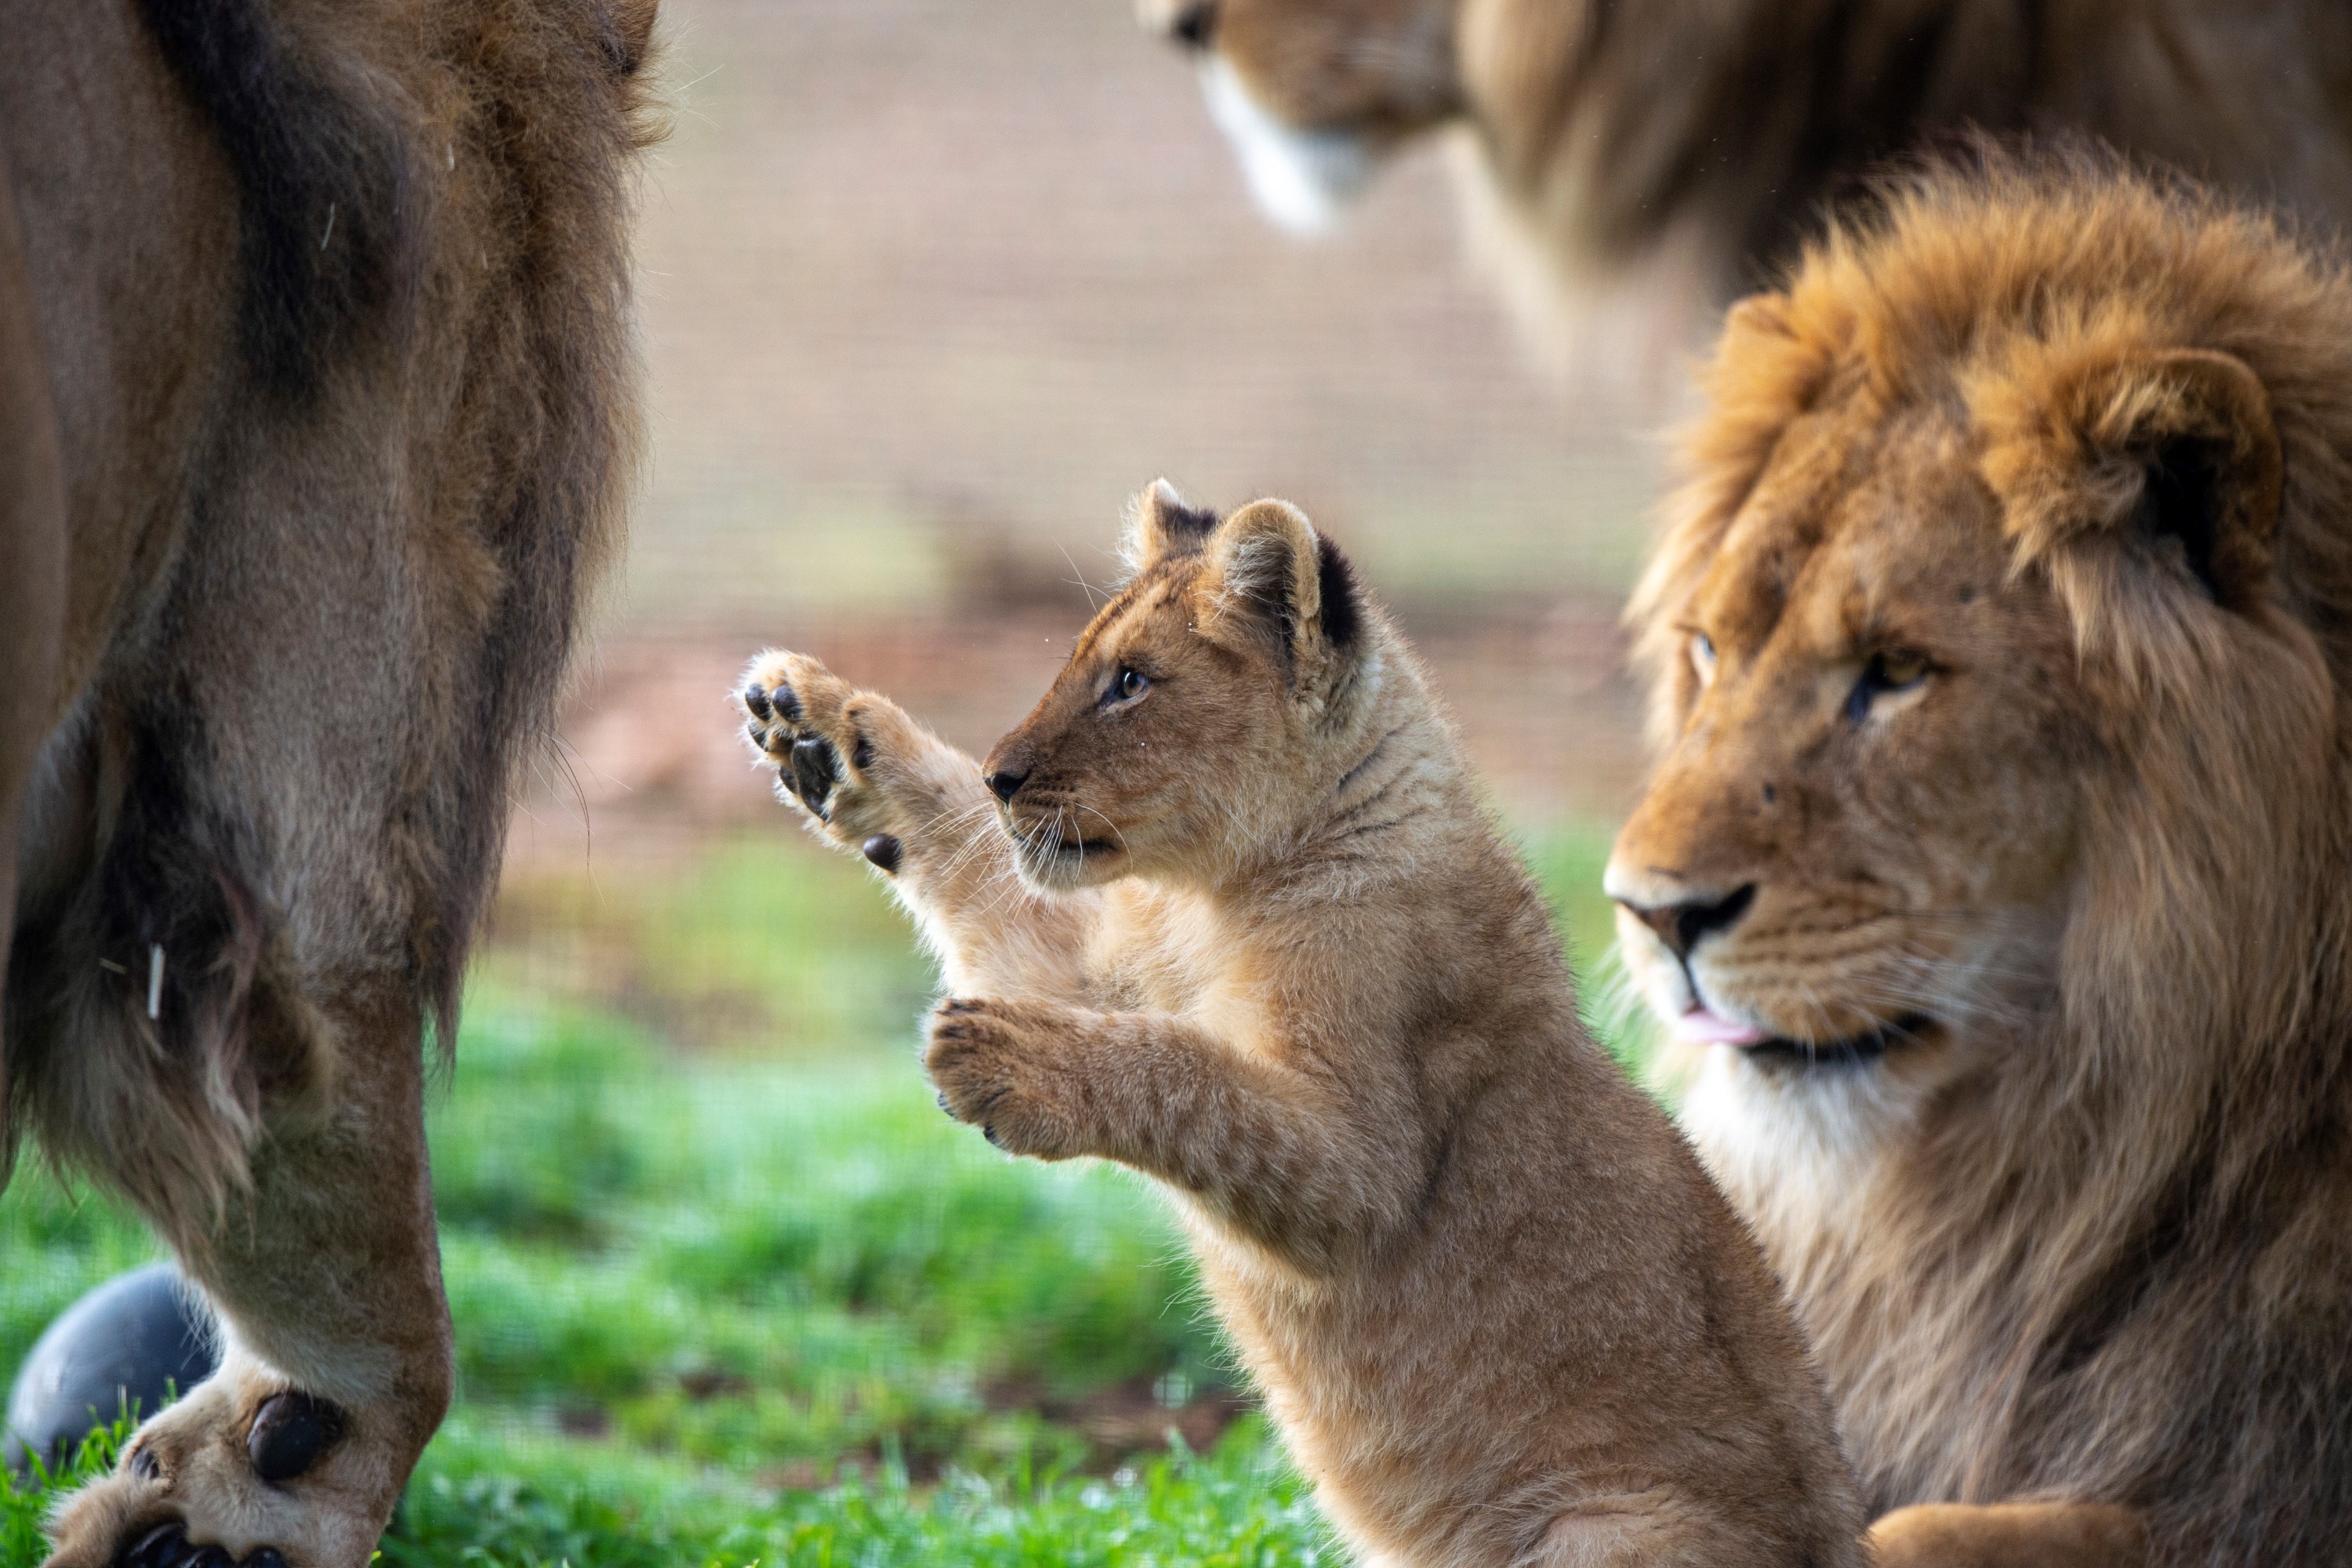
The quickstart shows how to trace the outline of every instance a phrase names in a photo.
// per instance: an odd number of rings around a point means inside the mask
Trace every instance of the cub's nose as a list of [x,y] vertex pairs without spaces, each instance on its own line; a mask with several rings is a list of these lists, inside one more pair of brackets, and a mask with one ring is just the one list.
[[1717,900],[1696,900],[1646,906],[1621,898],[1616,901],[1653,931],[1678,960],[1685,960],[1706,935],[1731,928],[1747,911],[1753,902],[1757,889],[1751,882]]
[[1003,737],[982,762],[984,781],[991,793],[1001,802],[1009,803],[1034,770],[1038,750],[1027,738],[1024,727]]

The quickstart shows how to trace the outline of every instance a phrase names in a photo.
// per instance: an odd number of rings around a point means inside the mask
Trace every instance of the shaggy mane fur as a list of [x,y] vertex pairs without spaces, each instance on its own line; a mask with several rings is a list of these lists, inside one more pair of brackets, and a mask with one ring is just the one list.
[[[247,1159],[270,1117],[299,1114],[331,1077],[337,1044],[317,1000],[394,982],[451,1042],[467,946],[497,870],[518,759],[544,732],[589,590],[610,548],[637,438],[625,234],[630,155],[651,136],[635,86],[651,5],[488,0],[415,7],[294,0],[139,0],[139,14],[234,188],[235,321],[223,363],[194,331],[184,351],[211,399],[179,464],[185,489],[153,497],[163,531],[120,569],[121,623],[89,629],[88,677],[47,743],[29,796],[26,875],[7,973],[5,1142],[36,1127],[48,1153],[119,1185],[187,1245],[247,1179]],[[51,322],[51,342],[73,344],[83,325]]]
[[1557,314],[1561,285],[1634,264],[1687,271],[1722,298],[1755,286],[1894,159],[1931,154],[1966,137],[2081,135],[2330,223],[2352,217],[2352,9],[2303,0],[1138,0],[1147,21],[1203,60],[1212,104],[1272,214],[1301,224],[1353,195],[1375,159],[1423,132],[1458,123],[1470,131],[1471,206],[1513,291],[1538,322]]
[[2221,9],[2170,0],[1909,0],[1622,4],[1603,0],[1464,0],[1458,52],[1488,172],[1515,217],[1559,261],[1621,265],[1678,237],[1695,241],[1705,269],[1726,287],[1752,281],[1820,229],[1824,214],[1866,194],[1864,182],[1891,156],[1921,154],[1964,134],[2084,132],[2132,153],[2337,218],[2352,214],[2352,117],[2337,87],[2352,62],[2352,26],[2330,7],[2252,0]]
[[[2352,276],[2273,220],[2085,156],[1938,171],[1891,187],[1874,218],[1843,223],[1806,251],[1783,289],[1735,309],[1713,367],[1664,544],[1628,615],[1657,688],[1660,738],[1674,731],[1684,607],[1790,424],[1838,399],[1859,425],[1924,405],[1956,410],[1969,434],[1965,456],[1998,502],[2016,581],[2045,584],[2074,629],[2074,666],[2014,677],[2080,684],[2081,870],[2063,919],[2056,997],[1986,1077],[1961,1083],[1888,1134],[1844,1229],[1795,1200],[1758,1222],[1816,1341],[1855,1458],[1876,1504],[2042,1496],[2129,1503],[2147,1510],[2158,1563],[2335,1563],[2352,1537]],[[2112,365],[2161,355],[2194,373],[2221,354],[2251,370],[2277,444],[2214,450],[2212,475],[2154,476],[2110,431],[2191,426],[2195,389],[2175,377],[2118,383]],[[2212,482],[2242,483],[2251,512],[2275,498],[2276,525],[2203,578],[2221,614],[2140,569],[2165,542],[2166,486]]]

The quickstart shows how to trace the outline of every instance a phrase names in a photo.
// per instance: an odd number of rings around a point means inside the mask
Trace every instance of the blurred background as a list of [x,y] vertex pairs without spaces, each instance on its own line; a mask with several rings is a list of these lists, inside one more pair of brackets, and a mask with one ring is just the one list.
[[[654,437],[632,543],[553,755],[520,801],[497,923],[478,964],[455,1074],[436,1090],[433,1148],[462,1392],[384,1550],[391,1563],[1337,1562],[1238,1392],[1159,1201],[1118,1172],[1013,1164],[937,1114],[913,1050],[931,978],[903,922],[864,870],[808,845],[748,762],[727,695],[738,669],[764,643],[809,649],[979,752],[1041,695],[1107,580],[1126,500],[1158,474],[1219,509],[1278,493],[1342,541],[1433,665],[1507,823],[1528,847],[1595,1000],[1609,924],[1598,869],[1641,767],[1615,612],[1639,563],[1677,364],[1674,331],[1630,293],[1596,305],[1563,363],[1539,363],[1465,255],[1440,149],[1393,168],[1337,235],[1304,243],[1261,222],[1184,63],[1143,36],[1118,0],[664,0],[674,130],[647,171],[639,253]],[[86,1287],[156,1252],[138,1224],[27,1164],[0,1204],[0,1366]],[[0,1510],[0,1562],[37,1562],[34,1510]]]

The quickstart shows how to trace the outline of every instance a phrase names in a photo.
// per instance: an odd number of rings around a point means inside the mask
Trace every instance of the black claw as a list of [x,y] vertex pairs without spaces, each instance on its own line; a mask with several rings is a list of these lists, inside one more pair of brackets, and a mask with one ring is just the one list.
[[811,736],[796,741],[792,749],[792,761],[801,799],[822,817],[825,815],[824,804],[838,776],[837,758],[831,744],[819,737]]
[[864,857],[887,874],[897,874],[902,862],[903,847],[898,837],[887,834],[877,834],[866,838],[861,847]]
[[1003,1144],[992,1124],[983,1124],[981,1130],[983,1137],[991,1145],[1001,1149]]
[[770,720],[773,712],[766,690],[755,682],[744,688],[740,693],[740,699],[744,704],[756,718],[763,721]]
[[273,1396],[263,1404],[247,1433],[247,1447],[255,1470],[266,1482],[281,1483],[303,1476],[342,1434],[342,1418],[333,1406],[299,1390],[290,1390]]
[[127,1549],[117,1552],[114,1568],[173,1568],[185,1558],[187,1543],[184,1526],[175,1521],[154,1527]]
[[799,722],[804,715],[796,695],[788,685],[780,683],[767,693],[777,716],[788,722]]
[[185,1561],[182,1568],[236,1568],[236,1562],[224,1547],[214,1545],[201,1548]]

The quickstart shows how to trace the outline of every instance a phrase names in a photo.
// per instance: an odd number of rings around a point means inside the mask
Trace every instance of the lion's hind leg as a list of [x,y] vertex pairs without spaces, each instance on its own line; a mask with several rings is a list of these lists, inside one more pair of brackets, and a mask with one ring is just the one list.
[[[190,1275],[219,1309],[226,1351],[219,1371],[133,1434],[114,1473],[69,1498],[55,1521],[55,1568],[365,1568],[410,1471],[446,1409],[453,1383],[450,1336],[430,1206],[422,1120],[421,1020],[413,1001],[328,997],[312,1021],[331,1031],[333,1068],[323,1105],[279,1118],[252,1151],[249,1175],[211,1221],[193,1226],[153,1213]],[[274,1009],[256,1018],[257,1028],[290,1027]]]

